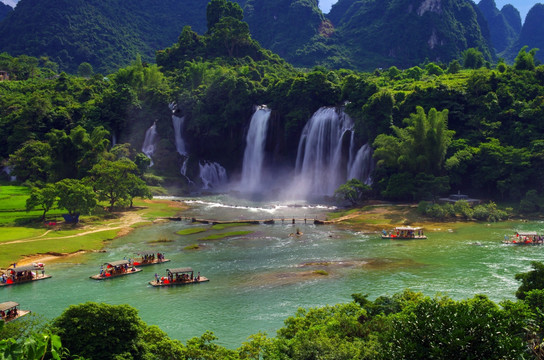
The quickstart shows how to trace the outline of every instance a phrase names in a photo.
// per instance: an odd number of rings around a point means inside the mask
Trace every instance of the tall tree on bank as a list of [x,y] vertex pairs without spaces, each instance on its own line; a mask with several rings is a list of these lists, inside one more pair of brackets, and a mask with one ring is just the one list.
[[449,188],[447,177],[442,176],[447,149],[451,143],[454,131],[448,129],[447,123],[448,115],[448,109],[439,112],[433,107],[426,115],[423,108],[418,106],[415,113],[403,121],[407,126],[403,128],[392,125],[393,135],[379,134],[373,144],[375,148],[374,156],[377,161],[377,175],[381,177],[377,181],[382,183],[382,195],[393,198],[406,198],[410,195],[414,198],[418,198],[424,195],[421,191],[423,187],[429,189],[433,196]]
[[114,207],[122,201],[131,202],[134,196],[151,197],[149,191],[145,191],[147,188],[143,180],[137,176],[138,170],[137,166],[129,159],[124,158],[116,161],[103,160],[94,166],[91,171],[88,179],[97,193],[100,200],[105,200],[109,202],[109,210],[113,211]]

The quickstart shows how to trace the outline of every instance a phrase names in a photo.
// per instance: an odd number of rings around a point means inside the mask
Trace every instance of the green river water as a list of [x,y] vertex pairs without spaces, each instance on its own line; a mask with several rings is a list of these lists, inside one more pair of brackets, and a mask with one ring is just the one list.
[[[261,331],[273,336],[286,318],[293,315],[299,307],[309,308],[351,301],[351,293],[369,294],[371,300],[381,295],[392,295],[408,288],[431,296],[440,293],[459,300],[483,293],[495,301],[513,298],[519,284],[514,278],[514,274],[530,270],[530,261],[544,261],[544,246],[524,246],[502,245],[503,235],[525,230],[544,230],[543,222],[505,222],[494,224],[459,224],[454,228],[427,229],[428,240],[382,240],[378,234],[360,234],[329,225],[313,226],[311,219],[323,216],[329,210],[325,207],[289,207],[265,204],[246,203],[226,197],[210,197],[190,200],[191,209],[184,215],[213,219],[227,219],[308,218],[308,224],[300,223],[293,225],[288,220],[271,225],[257,225],[232,228],[223,231],[251,230],[253,234],[217,240],[201,241],[197,239],[220,231],[213,231],[185,236],[174,234],[178,230],[204,226],[180,220],[138,229],[106,246],[105,253],[88,254],[45,265],[46,272],[52,275],[52,279],[0,289],[0,301],[18,301],[21,309],[28,309],[47,318],[54,318],[70,305],[88,301],[133,305],[146,323],[157,325],[171,336],[184,342],[211,329],[219,339],[217,343],[235,349],[251,335]],[[89,276],[96,274],[104,262],[133,257],[134,253],[142,250],[163,251],[172,262],[145,267],[141,273],[105,281],[90,280]],[[209,283],[171,288],[154,288],[147,284],[156,274],[165,275],[167,267],[191,267],[210,279]],[[200,242],[201,249],[189,251],[184,247]],[[298,238],[288,236],[298,228],[305,234]],[[156,239],[168,239],[173,241],[151,244]],[[314,270],[324,270],[328,275],[317,275]]]

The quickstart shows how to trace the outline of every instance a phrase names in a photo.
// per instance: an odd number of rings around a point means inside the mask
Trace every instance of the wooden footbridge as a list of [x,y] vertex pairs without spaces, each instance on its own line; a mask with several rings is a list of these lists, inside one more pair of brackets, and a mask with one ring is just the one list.
[[321,225],[334,223],[334,221],[322,220],[317,219],[297,218],[263,219],[258,220],[252,219],[243,219],[223,221],[218,220],[200,219],[196,218],[174,217],[169,217],[168,220],[177,221],[190,221],[194,223],[210,224],[214,225],[219,224],[251,224],[255,225],[262,224],[301,224],[301,223],[305,224],[312,223],[316,225]]

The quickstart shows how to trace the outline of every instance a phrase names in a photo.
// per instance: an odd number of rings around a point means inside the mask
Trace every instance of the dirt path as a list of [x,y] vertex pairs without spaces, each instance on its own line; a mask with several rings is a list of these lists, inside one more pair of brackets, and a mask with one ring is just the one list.
[[25,243],[55,239],[64,239],[77,237],[99,232],[119,229],[124,230],[118,236],[126,235],[131,230],[131,226],[144,221],[140,215],[135,213],[128,213],[122,215],[119,220],[111,223],[100,225],[87,225],[82,228],[83,232],[77,234],[51,237],[44,237],[48,234],[56,230],[48,230],[39,236],[0,243],[0,246],[11,244]]
[[[120,230],[116,236],[124,236],[133,230],[132,225],[146,221],[141,215],[135,212],[127,212],[121,214],[120,218],[107,224],[93,225],[85,225],[80,233],[71,235],[63,235],[56,237],[45,237],[48,234],[56,230],[48,230],[38,236],[30,238],[16,240],[8,242],[0,243],[0,252],[2,245],[22,243],[27,243],[57,239],[65,239],[88,235],[89,234],[113,230]],[[88,252],[86,251],[80,251],[73,253],[52,253],[32,255],[26,256],[17,263],[20,265],[25,265],[35,263],[40,263],[52,261],[68,257],[79,255]]]

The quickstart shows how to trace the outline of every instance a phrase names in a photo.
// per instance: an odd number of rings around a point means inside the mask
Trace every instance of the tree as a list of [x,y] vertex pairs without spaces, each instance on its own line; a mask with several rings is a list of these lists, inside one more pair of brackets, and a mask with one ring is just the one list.
[[463,64],[464,68],[469,69],[477,69],[481,68],[484,64],[485,63],[485,59],[482,53],[478,49],[474,48],[469,48],[462,53],[463,60]]
[[18,150],[14,154],[10,155],[8,164],[12,167],[12,175],[15,175],[19,181],[23,182],[28,180],[33,182],[38,181],[46,182],[49,178],[52,164],[51,154],[52,152],[51,147],[48,143],[32,140],[27,142]]
[[399,313],[393,316],[393,320],[389,333],[385,335],[389,348],[384,358],[393,359],[510,359],[523,358],[526,348],[524,336],[527,318],[519,313],[514,305],[502,309],[483,295],[478,295],[471,299],[456,302],[446,297],[428,298],[406,307]]
[[516,298],[524,300],[527,294],[527,293],[533,290],[544,290],[544,263],[535,261],[530,263],[533,270],[525,273],[519,273],[515,275],[515,280],[521,281],[521,285],[516,292]]
[[93,69],[91,64],[87,62],[82,62],[78,67],[78,75],[82,77],[89,78],[93,75]]
[[115,161],[102,160],[91,169],[89,180],[98,194],[99,200],[107,200],[110,205],[109,210],[113,211],[114,206],[123,200],[132,201],[134,188],[138,188],[137,193],[146,194],[144,190],[145,183],[136,174],[138,170],[136,165],[130,160],[125,158]]
[[209,33],[219,21],[224,17],[230,17],[237,20],[241,21],[243,18],[243,11],[241,7],[236,3],[231,1],[225,0],[213,0],[208,3],[206,11],[207,23]]
[[37,206],[41,207],[43,211],[42,217],[42,221],[46,220],[45,219],[46,213],[51,209],[55,202],[57,198],[57,190],[53,184],[47,184],[42,188],[32,188],[29,198],[26,201],[26,210],[27,212],[31,210]]
[[78,214],[88,214],[97,206],[97,198],[92,188],[92,187],[85,185],[83,181],[74,179],[64,179],[55,184],[58,194],[58,206],[67,210],[70,216],[77,218]]
[[363,183],[357,179],[351,179],[346,183],[342,185],[337,189],[335,191],[334,195],[337,199],[350,201],[354,206],[360,202],[360,201],[368,199],[372,190],[370,186]]
[[145,329],[145,324],[140,318],[136,309],[128,305],[112,305],[101,303],[87,302],[83,304],[69,306],[60,316],[53,321],[53,331],[61,337],[64,345],[72,353],[90,359],[109,359],[122,358],[126,359],[141,358],[143,350],[139,343]]
[[527,50],[528,46],[524,46],[519,52],[514,61],[514,68],[517,70],[531,70],[531,71],[535,69],[535,64],[534,60],[536,53],[539,49],[535,48],[531,49],[528,53]]

